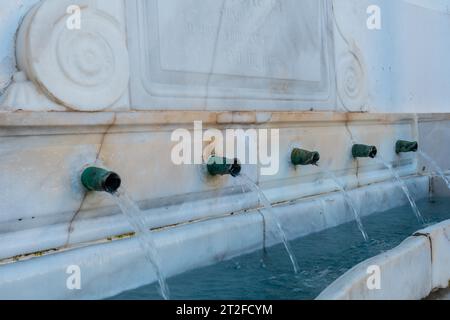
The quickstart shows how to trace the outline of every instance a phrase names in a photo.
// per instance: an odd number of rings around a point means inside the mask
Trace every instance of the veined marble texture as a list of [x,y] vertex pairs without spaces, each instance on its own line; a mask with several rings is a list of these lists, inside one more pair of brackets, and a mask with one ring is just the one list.
[[[0,297],[101,298],[154,280],[154,274],[148,273],[135,239],[115,240],[132,231],[118,208],[107,194],[86,192],[80,182],[80,171],[87,165],[98,164],[119,172],[126,190],[144,211],[146,227],[161,229],[157,237],[166,259],[168,274],[175,274],[261,247],[263,221],[258,211],[259,202],[255,195],[242,195],[242,190],[231,177],[209,177],[202,165],[177,166],[169,159],[174,142],[169,138],[175,128],[185,128],[191,133],[194,121],[202,121],[205,127],[224,131],[229,128],[280,129],[280,170],[274,176],[261,176],[258,166],[244,166],[243,171],[263,189],[270,202],[275,204],[290,237],[295,237],[352,220],[342,198],[336,196],[337,186],[315,167],[294,167],[288,160],[293,145],[319,151],[324,162],[341,180],[357,201],[367,201],[371,211],[387,209],[405,203],[401,189],[391,182],[391,173],[372,159],[352,159],[351,146],[356,142],[376,145],[382,158],[395,167],[418,197],[426,197],[430,191],[429,168],[419,161],[416,154],[394,154],[397,139],[415,140],[447,170],[449,150],[441,150],[449,135],[448,114],[422,116],[417,124],[413,112],[448,112],[450,67],[448,34],[449,16],[441,11],[424,9],[404,1],[380,0],[214,0],[43,0],[39,1],[3,0],[8,11],[0,12],[0,36],[7,35],[6,48],[0,46],[0,168],[0,240]],[[89,287],[83,292],[67,293],[65,267],[75,260],[85,268]],[[367,6],[377,4],[382,12],[382,29],[373,31],[366,28]],[[75,5],[80,9],[80,28],[69,29],[66,22],[77,17],[68,8]],[[252,211],[247,215],[234,214],[245,210]],[[444,277],[436,277],[435,282],[442,284]]]
[[[279,129],[279,171],[273,176],[261,176],[261,165],[243,165],[242,171],[262,188],[271,203],[282,203],[337,191],[336,185],[315,166],[294,167],[289,160],[293,145],[320,152],[322,164],[338,176],[349,190],[390,180],[392,175],[381,164],[371,159],[352,159],[351,148],[353,141],[376,145],[380,156],[394,165],[401,176],[415,175],[418,171],[417,155],[411,153],[398,155],[394,152],[396,139],[415,140],[418,134],[412,115],[396,115],[283,112],[209,112],[145,111],[141,112],[28,112],[0,113],[0,179],[4,186],[0,193],[0,234],[11,236],[26,230],[41,230],[52,225],[58,229],[50,236],[66,243],[70,222],[91,224],[95,228],[106,228],[102,233],[105,237],[117,235],[116,223],[96,223],[97,219],[106,219],[121,216],[119,209],[107,194],[93,192],[87,194],[80,182],[80,174],[85,166],[98,163],[118,173],[122,178],[123,186],[140,206],[146,210],[155,227],[159,227],[218,216],[257,206],[256,196],[242,196],[242,190],[232,177],[211,177],[204,171],[204,165],[176,165],[171,159],[172,148],[178,143],[170,140],[174,128],[184,127],[192,133],[194,121],[202,120],[204,129],[213,128],[223,131],[229,128]],[[75,233],[85,232],[86,228],[74,225]],[[94,232],[87,237],[95,241],[99,235]],[[34,247],[40,241],[23,244]],[[77,244],[76,238],[70,238],[72,244]],[[246,153],[251,148],[247,144]],[[42,241],[41,246],[49,245]]]
[[[0,36],[7,37],[4,47],[0,47],[0,91],[6,91],[15,68],[14,50],[17,56],[17,66],[37,88],[51,100],[69,110],[83,111],[122,110],[295,110],[398,112],[448,112],[450,63],[447,58],[450,46],[447,34],[450,17],[445,10],[450,0],[442,0],[432,7],[423,1],[315,0],[212,1],[199,5],[197,0],[56,0],[26,1],[5,0],[6,11],[0,15]],[[367,28],[371,5],[380,9],[381,30],[371,30]],[[66,23],[73,18],[73,11],[66,11],[72,4],[80,7],[81,30],[69,30]],[[2,104],[2,109],[15,110],[24,108],[7,98]],[[59,110],[48,106],[39,108],[29,105],[28,110]],[[15,29],[19,30],[15,50],[13,37]],[[26,19],[18,25],[22,14]]]

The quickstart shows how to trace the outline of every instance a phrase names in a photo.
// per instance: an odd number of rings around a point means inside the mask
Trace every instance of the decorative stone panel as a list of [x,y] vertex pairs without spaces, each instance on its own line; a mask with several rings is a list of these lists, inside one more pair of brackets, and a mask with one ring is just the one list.
[[204,2],[200,7],[195,0],[135,0],[126,2],[127,7],[129,47],[132,58],[131,85],[131,95],[132,107],[136,109],[196,109],[245,110],[282,109],[286,110],[333,109],[335,100],[335,86],[333,44],[329,2],[313,0],[214,1]]

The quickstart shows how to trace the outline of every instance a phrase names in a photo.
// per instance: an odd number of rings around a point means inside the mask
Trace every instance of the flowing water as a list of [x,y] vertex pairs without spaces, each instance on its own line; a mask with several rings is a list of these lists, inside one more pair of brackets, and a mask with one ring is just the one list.
[[385,166],[390,172],[394,179],[398,182],[406,196],[407,197],[411,207],[418,220],[420,224],[425,224],[425,222],[421,213],[407,186],[405,182],[399,175],[397,171],[393,168],[391,164],[384,160],[380,158],[376,158],[377,161],[381,164]]
[[154,242],[152,233],[145,225],[142,212],[137,205],[125,191],[122,189],[112,195],[113,197],[120,208],[135,231],[136,237],[143,252],[145,258],[152,267],[157,277],[160,288],[160,293],[164,299],[169,300],[169,290],[165,280],[164,274],[162,272],[160,259]]
[[444,172],[436,162],[432,158],[422,151],[418,151],[418,154],[428,162],[434,169],[439,176],[439,177],[443,179],[443,180],[446,184],[449,190],[450,188],[450,181],[446,176]]
[[[282,244],[267,248],[267,254],[262,265],[260,250],[206,267],[189,271],[168,279],[172,299],[190,300],[195,299],[203,300],[214,299],[240,300],[291,299],[314,299],[329,285],[347,271],[360,262],[394,248],[411,235],[423,227],[412,214],[409,204],[386,211],[362,217],[364,225],[370,237],[369,241],[364,241],[356,225],[353,221],[290,241],[291,247],[299,260],[299,274],[293,274],[290,261],[285,258],[285,250]],[[417,202],[428,224],[433,224],[450,218],[450,198],[428,198]],[[137,289],[125,292],[112,299],[161,299],[155,283]]]
[[335,184],[339,189],[348,205],[351,209],[354,215],[358,228],[360,231],[365,241],[368,241],[369,238],[365,230],[361,220],[360,214],[357,208],[352,199],[349,195],[345,188],[341,183],[334,173],[331,171],[321,167],[322,172],[326,174],[330,179],[332,179]]
[[288,254],[292,264],[295,273],[297,274],[299,269],[297,261],[290,246],[289,242],[280,222],[276,215],[273,211],[272,205],[265,195],[256,183],[255,183],[246,175],[241,173],[237,178],[242,184],[246,186],[252,191],[256,192],[261,203],[265,210],[265,214],[268,214],[270,220],[275,222],[278,235],[284,246]]

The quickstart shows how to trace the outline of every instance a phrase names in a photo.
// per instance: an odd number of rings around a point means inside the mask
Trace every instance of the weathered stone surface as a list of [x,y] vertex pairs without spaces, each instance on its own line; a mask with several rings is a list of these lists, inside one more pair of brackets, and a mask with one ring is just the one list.
[[[404,241],[401,245],[387,252],[363,262],[354,267],[338,279],[320,294],[318,300],[419,300],[428,296],[432,289],[431,279],[432,275],[431,252],[429,243],[427,238],[423,237],[410,237]],[[370,276],[367,271],[370,266],[376,266],[380,267],[381,283],[380,290],[376,289],[372,290],[368,288],[367,283]]]
[[417,232],[420,234],[428,237],[431,245],[432,255],[432,283],[433,289],[440,288],[448,288],[450,281],[450,221],[445,221]]
[[335,97],[333,48],[329,7],[328,1],[307,0],[222,1],[207,2],[199,6],[193,0],[145,1],[129,2],[129,15],[137,14],[139,19],[129,19],[130,53],[137,58],[132,69],[131,90],[133,108],[142,109],[168,108],[221,109],[272,109],[277,108],[292,109],[317,107],[321,109],[332,109]]
[[81,10],[79,14],[80,22],[79,29],[75,26],[68,28],[69,15],[67,11],[70,6],[75,3],[71,0],[46,0],[36,5],[27,16],[18,33],[17,48],[18,63],[21,70],[25,71],[29,79],[47,95],[60,104],[75,110],[92,111],[102,110],[111,106],[119,100],[127,89],[129,78],[129,61],[125,38],[118,22],[111,18],[99,13],[89,0],[79,0],[75,2]]

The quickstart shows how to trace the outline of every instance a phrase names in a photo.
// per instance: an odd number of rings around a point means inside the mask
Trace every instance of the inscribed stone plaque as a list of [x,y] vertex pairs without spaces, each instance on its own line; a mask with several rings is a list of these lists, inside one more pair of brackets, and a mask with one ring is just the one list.
[[322,0],[137,0],[128,5],[130,52],[133,67],[131,93],[133,106],[142,109],[174,108],[247,110],[252,109],[298,109],[314,107],[328,110],[335,98],[332,40],[327,1]]

